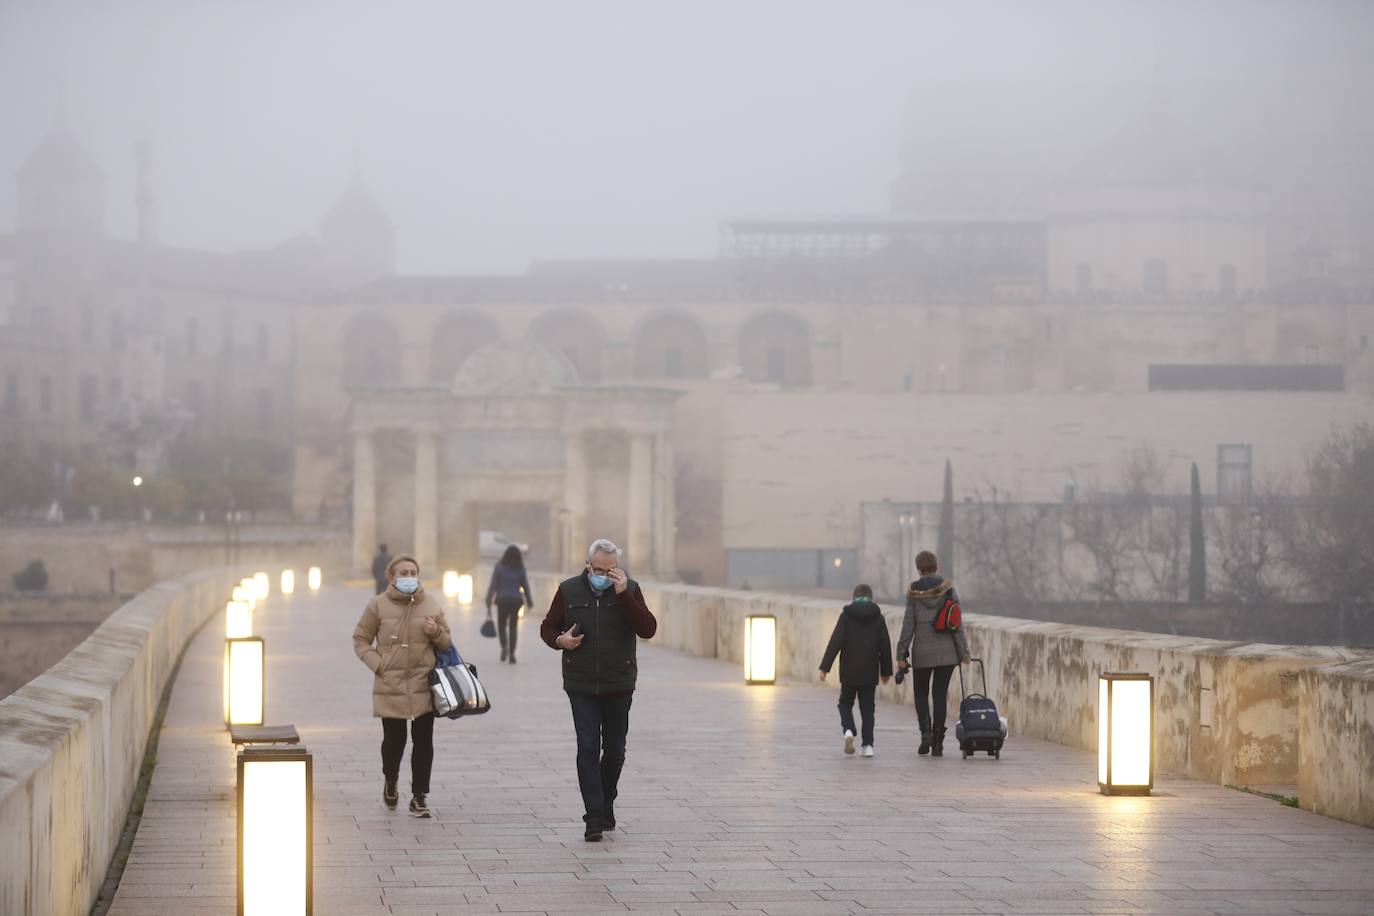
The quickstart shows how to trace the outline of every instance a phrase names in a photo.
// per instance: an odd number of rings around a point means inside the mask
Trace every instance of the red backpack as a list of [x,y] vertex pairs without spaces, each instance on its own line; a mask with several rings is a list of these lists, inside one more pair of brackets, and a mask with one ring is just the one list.
[[960,606],[952,591],[946,597],[943,605],[933,621],[933,628],[940,632],[953,632],[961,629],[962,619]]

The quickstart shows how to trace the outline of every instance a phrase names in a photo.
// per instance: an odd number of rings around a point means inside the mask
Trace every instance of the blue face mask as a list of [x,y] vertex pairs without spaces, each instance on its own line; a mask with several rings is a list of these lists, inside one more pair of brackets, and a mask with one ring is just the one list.
[[395,583],[397,590],[406,595],[412,595],[418,590],[420,583],[418,577],[397,577]]
[[603,591],[610,587],[612,581],[609,576],[589,573],[589,582],[593,589],[599,591]]

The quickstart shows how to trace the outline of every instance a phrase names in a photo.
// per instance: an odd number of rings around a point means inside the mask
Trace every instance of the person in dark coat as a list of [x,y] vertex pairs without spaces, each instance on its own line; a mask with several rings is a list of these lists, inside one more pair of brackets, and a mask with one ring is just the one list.
[[375,594],[379,595],[387,591],[390,584],[388,570],[393,558],[389,551],[386,543],[381,543],[371,565],[371,571],[374,578]]
[[598,539],[591,544],[583,572],[560,583],[540,630],[544,643],[560,651],[564,690],[570,702],[577,744],[576,767],[584,805],[585,841],[596,842],[616,827],[614,804],[624,763],[630,709],[637,682],[637,640],[653,638],[658,622],[648,608],[639,585],[619,566],[620,549],[610,540]]
[[873,600],[872,588],[865,584],[858,584],[854,589],[852,602],[843,609],[820,664],[821,680],[825,680],[838,654],[840,658],[840,677],[841,689],[838,706],[844,738],[844,753],[854,754],[855,724],[853,714],[854,699],[858,698],[862,721],[862,756],[874,757],[875,690],[879,682],[886,684],[893,672],[893,658],[889,633],[880,607]]
[[920,576],[908,589],[906,610],[897,648],[898,665],[904,670],[911,667],[916,708],[921,736],[919,755],[942,756],[942,744],[946,729],[948,687],[955,665],[969,663],[970,653],[966,635],[961,628],[952,632],[936,631],[932,625],[947,600],[959,601],[952,581],[938,575],[938,562],[934,552],[922,551],[914,559]]
[[485,602],[489,617],[494,599],[497,611],[497,629],[501,650],[501,660],[514,664],[518,627],[518,613],[521,607],[534,605],[532,595],[520,549],[512,543],[493,569]]

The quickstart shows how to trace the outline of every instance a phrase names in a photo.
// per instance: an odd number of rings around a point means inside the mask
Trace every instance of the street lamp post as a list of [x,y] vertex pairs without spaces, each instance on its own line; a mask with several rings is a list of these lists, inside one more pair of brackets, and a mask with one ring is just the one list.
[[908,557],[912,555],[912,549],[914,542],[914,533],[915,515],[904,511],[899,517],[899,545],[900,555],[898,559],[898,588],[894,594],[900,597],[905,593],[907,568],[905,564]]

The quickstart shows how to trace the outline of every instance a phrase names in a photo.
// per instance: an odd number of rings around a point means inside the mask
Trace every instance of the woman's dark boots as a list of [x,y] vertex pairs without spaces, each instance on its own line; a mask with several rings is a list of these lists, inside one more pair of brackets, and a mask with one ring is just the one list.
[[918,713],[918,723],[921,737],[921,741],[918,751],[918,755],[927,755],[931,750],[931,741],[932,735],[930,718],[927,716],[923,716]]
[[943,757],[943,752],[942,744],[944,739],[946,729],[940,728],[934,730],[932,734],[931,753],[932,757]]

